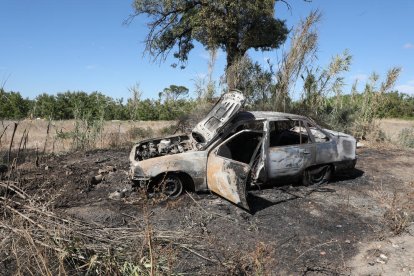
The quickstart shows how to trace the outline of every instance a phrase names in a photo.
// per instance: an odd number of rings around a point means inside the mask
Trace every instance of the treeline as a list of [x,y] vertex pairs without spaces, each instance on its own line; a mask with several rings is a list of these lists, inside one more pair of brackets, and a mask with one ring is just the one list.
[[[168,98],[160,96],[158,99],[147,99],[143,100],[130,98],[125,103],[123,99],[115,99],[107,96],[99,92],[94,92],[89,94],[84,92],[67,92],[51,95],[44,93],[38,96],[33,100],[27,98],[23,98],[19,92],[7,92],[2,89],[0,91],[0,119],[42,118],[56,120],[77,119],[86,117],[107,120],[174,120],[180,118],[182,115],[190,113],[197,105],[197,100],[189,98]],[[382,104],[375,109],[372,117],[381,118],[414,118],[414,97],[407,94],[395,91],[382,94]],[[361,93],[340,95],[343,107],[352,115],[354,109],[360,109],[364,100],[365,94]],[[305,100],[292,101],[291,104],[290,112],[304,113],[310,108],[314,109],[309,99]],[[325,99],[325,112],[329,113],[334,107],[335,98]],[[254,110],[259,110],[263,107],[261,102],[250,102],[249,109]]]
[[54,95],[43,93],[32,100],[27,98],[23,98],[19,92],[7,92],[0,88],[0,119],[8,119],[41,118],[57,120],[92,118],[107,120],[172,120],[176,119],[192,110],[196,103],[194,100],[174,97],[169,97],[165,93],[165,91],[160,94],[158,99],[148,99],[142,100],[138,98],[127,99],[126,103],[123,98],[115,99],[107,96],[99,92],[94,92],[89,94],[81,91],[75,92],[68,91]]
[[[372,113],[371,118],[391,118],[410,119],[414,119],[414,96],[411,96],[405,93],[401,93],[397,91],[394,91],[382,94],[380,99],[371,99],[369,103],[366,103],[367,99],[370,95],[366,92],[351,94],[340,95],[338,99],[337,97],[326,98],[324,104],[314,108],[306,99],[294,102],[291,103],[290,112],[300,113],[313,112],[318,109],[320,113],[327,114],[331,114],[334,109],[336,108],[337,102],[340,102],[340,107],[338,110],[344,114],[342,117],[358,114],[361,108],[365,108]],[[381,102],[373,103],[374,100],[380,100]]]

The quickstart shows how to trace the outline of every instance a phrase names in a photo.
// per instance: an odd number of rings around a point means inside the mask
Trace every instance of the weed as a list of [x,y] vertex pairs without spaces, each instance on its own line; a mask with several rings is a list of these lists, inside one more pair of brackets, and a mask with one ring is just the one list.
[[274,247],[270,244],[266,244],[262,242],[258,242],[255,247],[253,251],[247,253],[235,252],[231,252],[231,256],[224,255],[226,260],[223,264],[226,270],[226,274],[231,275],[272,275],[272,266],[274,269],[275,261],[274,254],[275,256]]
[[[20,201],[16,201],[13,197],[0,197],[0,209],[1,213],[0,228],[0,234],[7,238],[2,240],[2,249],[0,256],[18,275],[38,274],[43,275],[71,275],[75,274],[90,275],[171,275],[177,255],[177,249],[169,239],[174,239],[175,234],[171,238],[161,234],[153,228],[149,209],[150,201],[143,207],[147,210],[145,216],[146,227],[144,231],[133,230],[125,232],[125,229],[103,229],[69,217],[64,218],[49,210],[46,206],[24,192],[12,184]],[[131,253],[131,248],[142,248],[138,258]]]
[[399,142],[402,146],[410,148],[414,148],[414,128],[412,127],[410,128],[405,128],[399,133],[398,138]]
[[274,252],[274,248],[271,246],[267,244],[267,245],[261,242],[257,244],[255,250],[250,254],[250,258],[252,262],[252,275],[268,275],[271,271],[271,269],[270,264],[274,265],[275,263]]
[[177,130],[177,126],[175,125],[170,125],[165,127],[160,130],[160,134],[163,136],[166,136],[175,134]]
[[373,129],[375,130],[371,133],[372,140],[376,142],[385,142],[389,140],[384,131],[377,127],[377,128]]
[[408,210],[399,204],[400,200],[398,197],[398,193],[395,191],[393,195],[392,201],[390,206],[386,212],[385,211],[384,217],[386,220],[389,226],[395,235],[399,235],[399,234],[403,233],[410,224],[410,216]]
[[154,136],[154,131],[149,127],[144,128],[142,127],[131,127],[127,132],[127,136],[128,136],[130,141],[138,140],[140,139],[149,138]]

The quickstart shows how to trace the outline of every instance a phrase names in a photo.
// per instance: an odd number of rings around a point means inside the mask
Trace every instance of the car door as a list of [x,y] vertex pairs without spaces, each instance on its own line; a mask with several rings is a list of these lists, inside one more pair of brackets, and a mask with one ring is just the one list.
[[267,160],[266,159],[267,166],[268,178],[271,180],[283,176],[291,176],[300,174],[305,169],[313,164],[315,160],[315,145],[311,141],[306,123],[301,120],[295,120],[285,119],[287,120],[269,121],[269,136]]
[[249,206],[247,200],[247,187],[253,162],[259,152],[262,144],[263,132],[248,130],[244,130],[235,134],[217,146],[209,153],[207,163],[207,185],[210,190],[233,203],[249,210]]

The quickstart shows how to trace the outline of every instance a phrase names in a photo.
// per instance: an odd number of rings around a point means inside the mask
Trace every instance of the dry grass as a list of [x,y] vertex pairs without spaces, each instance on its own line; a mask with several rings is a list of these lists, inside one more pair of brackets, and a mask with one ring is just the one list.
[[395,235],[398,235],[402,233],[407,229],[411,222],[411,217],[410,210],[405,206],[401,202],[402,196],[396,192],[394,192],[392,200],[388,209],[385,213],[384,216],[385,219],[390,228]]
[[[380,206],[384,207],[385,211],[383,215],[384,223],[387,225],[394,235],[399,235],[403,233],[410,225],[411,221],[414,217],[413,201],[414,197],[414,192],[408,193],[394,189],[395,190],[390,190],[389,185],[382,180],[378,180],[376,188],[368,192],[372,197],[376,199]],[[407,184],[409,187],[413,187],[414,181]]]
[[398,142],[398,136],[400,132],[404,129],[414,128],[414,122],[413,120],[393,119],[382,119],[377,121],[377,123],[380,128],[390,140],[394,142]]
[[[152,207],[159,203],[160,198],[150,199],[143,194],[140,203],[143,213],[141,217],[134,217],[134,226],[118,227],[113,228],[94,222],[88,222],[53,211],[52,204],[46,200],[50,195],[30,195],[21,189],[18,182],[2,181],[0,192],[0,245],[2,249],[0,256],[6,274],[13,273],[17,275],[173,275],[177,269],[185,265],[190,255],[193,263],[195,259],[213,265],[207,270],[214,274],[227,275],[269,275],[272,266],[275,262],[274,244],[266,244],[258,242],[251,252],[241,252],[229,251],[226,245],[219,243],[215,236],[190,234],[183,231],[160,231],[154,223]],[[204,215],[205,210],[199,210]],[[207,241],[202,244],[200,240]]]
[[18,187],[19,183],[7,181],[0,182],[4,192],[0,199],[1,218],[0,223],[0,242],[2,250],[0,254],[3,264],[8,264],[9,273],[13,272],[17,275],[72,275],[76,274],[103,275],[170,275],[176,263],[179,252],[184,250],[196,253],[197,248],[195,238],[183,232],[158,231],[152,226],[150,207],[152,203],[145,199],[143,205],[144,213],[142,221],[137,222],[137,227],[126,227],[110,228],[94,223],[89,223],[70,217],[60,215],[52,211],[48,203],[36,196],[30,196]]
[[366,140],[362,141],[363,144],[371,148],[380,149],[401,149],[410,151],[408,144],[404,144],[402,140],[402,134],[407,134],[403,137],[409,142],[413,141],[412,131],[410,131],[414,129],[414,121],[410,120],[398,119],[377,119],[371,123],[357,126],[361,129],[365,127],[366,134]]
[[[27,132],[27,139],[26,148],[40,151],[40,152],[53,153],[65,152],[71,150],[73,141],[67,134],[73,132],[75,128],[75,120],[56,121],[38,120],[24,120],[19,122],[13,142],[12,149],[19,149],[20,139]],[[142,137],[135,137],[130,135],[131,130],[138,128],[147,129],[151,130],[152,136],[159,136],[162,130],[176,123],[169,121],[108,121],[104,122],[103,129],[98,134],[96,138],[94,148],[105,148],[123,145],[127,143],[135,142],[137,138],[144,138]],[[8,149],[12,136],[14,121],[2,121],[1,133],[6,129],[0,140],[0,149]]]
[[[260,243],[250,252],[230,252],[213,237],[191,235],[183,231],[162,231],[157,229],[153,222],[151,209],[158,203],[159,198],[150,199],[143,196],[139,197],[144,216],[137,218],[135,226],[109,228],[97,223],[91,223],[58,213],[53,208],[51,202],[55,195],[51,194],[28,195],[21,187],[18,179],[0,181],[0,255],[2,265],[17,275],[71,275],[75,274],[106,275],[171,275],[184,261],[183,256],[194,256],[198,259],[216,266],[220,274],[245,275],[271,275],[271,268],[277,261],[272,245]],[[71,150],[70,140],[58,138],[58,132],[69,132],[73,130],[74,121],[49,122],[41,120],[20,121],[11,147],[16,150],[24,147],[41,151],[44,147],[46,152],[58,152]],[[116,147],[147,135],[158,135],[171,126],[171,122],[117,122],[105,122],[104,127],[96,142],[96,148]],[[413,213],[414,194],[404,195],[397,191],[390,190],[380,182],[376,189],[370,192],[387,210],[384,214],[384,221],[395,234],[400,234],[406,229]],[[11,121],[3,121],[3,130],[9,125],[0,140],[2,150],[9,150],[13,128]],[[201,207],[197,216],[204,216],[208,221],[212,217],[222,215],[209,212]],[[166,207],[174,210],[176,202],[169,202]],[[202,238],[209,240],[206,244],[199,243]],[[409,162],[400,156],[399,162]],[[414,188],[414,182],[410,182],[410,187]]]

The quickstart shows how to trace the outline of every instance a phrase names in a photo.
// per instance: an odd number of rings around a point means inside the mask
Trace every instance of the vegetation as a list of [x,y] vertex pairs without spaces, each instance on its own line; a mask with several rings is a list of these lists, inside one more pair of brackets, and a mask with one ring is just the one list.
[[[362,91],[358,91],[358,83],[354,82],[351,91],[344,91],[345,83],[343,74],[350,70],[352,57],[348,50],[333,57],[330,63],[324,66],[316,65],[318,38],[317,25],[322,15],[317,11],[313,12],[291,32],[290,44],[287,50],[283,52],[279,64],[273,64],[268,60],[268,69],[250,59],[246,53],[249,48],[268,50],[276,48],[286,39],[287,31],[283,22],[273,17],[275,1],[239,1],[237,5],[232,1],[150,1],[134,0],[135,15],[146,14],[151,18],[149,25],[150,30],[147,36],[147,51],[156,58],[163,58],[172,50],[176,51],[174,55],[181,62],[185,62],[193,46],[193,41],[198,41],[210,50],[208,82],[197,82],[195,92],[197,99],[189,98],[189,88],[173,84],[158,93],[158,99],[141,99],[142,93],[138,84],[130,88],[131,98],[124,103],[123,99],[114,99],[97,92],[90,93],[69,91],[55,95],[41,94],[33,100],[25,99],[17,92],[0,91],[0,119],[18,119],[28,117],[39,117],[53,120],[76,119],[75,133],[70,137],[84,146],[83,139],[92,140],[93,145],[96,136],[100,131],[105,120],[178,120],[179,125],[169,129],[186,129],[192,124],[188,121],[200,118],[207,112],[215,94],[215,82],[212,78],[212,74],[217,48],[225,49],[227,56],[227,86],[224,90],[234,87],[242,91],[247,99],[246,109],[280,111],[307,115],[326,127],[349,132],[360,138],[366,138],[368,134],[375,133],[374,119],[387,117],[402,118],[414,118],[414,97],[392,90],[402,68],[391,68],[381,83],[378,73],[373,73],[365,84]],[[130,132],[131,136],[140,137],[144,131],[138,130]],[[383,135],[377,132],[375,139],[383,139]]]
[[[23,98],[19,92],[7,92],[1,89],[0,108],[0,119],[20,119],[29,117],[59,120],[85,118],[89,120],[93,119],[112,120],[173,120],[182,118],[185,114],[190,114],[199,104],[197,100],[186,97],[187,92],[178,96],[171,92],[169,87],[159,94],[159,99],[153,99],[137,100],[134,104],[133,99],[129,99],[125,105],[121,99],[114,99],[97,92],[89,94],[82,92],[66,92],[55,95],[41,94],[33,100]],[[350,125],[349,121],[359,116],[368,120],[375,118],[414,118],[414,97],[394,90],[384,93],[372,86],[371,82],[367,83],[363,91],[359,92],[354,89],[351,93],[340,93],[334,96],[327,93],[339,84],[340,78],[334,80],[328,70],[320,73],[308,71],[304,84],[303,93],[300,99],[295,101],[288,97],[287,103],[282,111],[299,113],[309,115],[318,121],[333,122],[329,117],[335,114],[337,121],[334,125]],[[248,100],[248,108],[254,110],[273,110],[272,105],[274,86],[271,82],[271,73],[249,59],[244,59],[244,69],[239,73],[244,81],[239,84]],[[327,89],[326,81],[328,77],[332,83]]]
[[[219,206],[188,196],[195,204],[177,201],[168,202],[141,189],[125,189],[129,195],[118,204],[103,199],[108,187],[114,189],[126,179],[125,170],[110,171],[102,186],[92,182],[90,178],[105,161],[125,169],[127,162],[123,153],[117,157],[119,152],[106,152],[74,154],[70,159],[62,159],[58,156],[44,156],[49,137],[56,133],[52,140],[52,153],[55,148],[55,140],[70,140],[72,150],[87,150],[104,146],[114,148],[123,145],[124,139],[129,142],[158,135],[166,135],[185,130],[208,111],[213,101],[215,84],[211,76],[217,48],[222,48],[227,54],[227,88],[239,88],[247,99],[246,109],[279,111],[303,114],[330,128],[350,132],[362,139],[374,134],[376,139],[383,139],[383,134],[375,131],[375,118],[414,118],[414,97],[392,90],[401,70],[397,67],[391,69],[381,82],[379,74],[373,73],[360,92],[356,81],[350,91],[344,91],[344,74],[351,66],[352,56],[347,50],[336,56],[325,66],[315,65],[318,34],[315,27],[321,16],[315,11],[292,32],[289,49],[282,55],[279,65],[268,62],[268,69],[250,59],[246,53],[249,48],[264,50],[276,49],[286,38],[288,32],[284,22],[274,18],[274,0],[233,1],[229,0],[177,0],[134,0],[136,15],[145,14],[151,17],[147,39],[147,51],[156,58],[164,58],[171,50],[181,63],[185,63],[196,40],[211,51],[208,82],[195,84],[197,99],[189,99],[189,88],[173,84],[159,92],[157,99],[144,99],[138,84],[130,88],[131,99],[115,99],[98,92],[69,91],[53,95],[44,93],[33,99],[23,98],[19,92],[0,90],[0,118],[3,128],[0,133],[0,145],[8,146],[7,165],[0,164],[0,199],[2,246],[0,253],[5,273],[51,275],[173,275],[186,262],[196,262],[197,268],[215,268],[212,274],[235,275],[268,275],[275,264],[297,265],[299,259],[329,244],[337,245],[340,250],[326,255],[341,256],[345,269],[344,252],[339,241],[347,234],[354,237],[355,229],[350,232],[332,231],[321,237],[329,241],[313,245],[322,239],[319,235],[306,237],[304,245],[293,236],[284,241],[284,246],[294,239],[290,247],[284,247],[295,257],[274,259],[274,243],[257,239],[265,229],[279,229],[273,224],[265,225],[266,220],[256,225],[255,219]],[[398,178],[384,169],[365,179],[364,184],[378,189],[378,199],[369,201],[376,206],[375,219],[383,208],[377,203],[387,199],[390,189],[395,191],[384,215],[389,228],[397,235],[403,233],[412,221],[409,202],[413,202],[409,194],[401,200],[395,189]],[[35,142],[35,151],[31,152],[26,148],[33,121],[4,123],[2,119],[38,118],[47,119],[46,138]],[[232,225],[231,236],[253,236],[257,243],[251,253],[240,249],[240,240],[232,248],[222,241],[228,236],[216,235],[215,229],[220,229],[220,220],[222,225]],[[121,122],[116,122],[117,129],[107,133],[103,132],[105,120],[178,120],[178,125],[169,125],[157,130],[152,125],[140,122],[132,122],[128,129],[121,132]],[[356,219],[354,225],[365,229],[366,213],[359,219],[357,210],[367,210],[366,206],[355,208],[369,193],[351,202],[347,191],[348,205],[353,208],[348,216]],[[414,128],[406,128],[397,136],[401,145],[414,148]],[[56,127],[51,120],[74,119],[73,128]],[[311,271],[335,272],[307,265],[315,258],[303,262],[306,267],[304,274]],[[233,229],[243,229],[252,233],[240,235]],[[324,221],[337,213],[331,211],[323,216]],[[98,212],[86,220],[81,215],[86,213]],[[128,204],[132,206],[126,213],[121,212]],[[39,148],[43,143],[43,154],[39,155]],[[96,211],[105,206],[104,214]],[[303,225],[319,225],[305,221]],[[390,162],[376,163],[382,167]],[[16,136],[18,128],[24,132]],[[70,210],[81,216],[70,215]],[[383,189],[383,180],[389,191]],[[89,207],[80,210],[82,204]],[[347,198],[342,191],[341,198]]]
[[414,128],[405,128],[400,132],[398,136],[400,144],[405,147],[412,148],[414,148]]
[[141,14],[149,16],[151,20],[148,24],[149,31],[146,40],[146,50],[156,59],[164,59],[174,49],[174,57],[178,59],[182,65],[187,61],[189,53],[194,47],[194,41],[199,42],[208,49],[222,48],[226,53],[227,59],[226,71],[227,75],[227,84],[230,89],[235,88],[234,77],[235,72],[234,67],[250,48],[258,50],[269,50],[277,48],[286,40],[288,30],[284,21],[274,18],[276,1],[272,0],[235,1],[231,0],[209,0],[187,1],[183,0],[175,1],[168,0],[156,1],[134,0],[135,13],[133,17]]
[[173,85],[161,92],[158,99],[148,99],[142,100],[138,98],[130,98],[125,105],[122,99],[114,99],[96,91],[88,95],[86,92],[71,92],[69,91],[55,95],[51,95],[44,93],[38,96],[33,100],[27,98],[23,98],[19,92],[7,92],[2,89],[0,91],[0,119],[20,119],[29,117],[34,118],[41,118],[57,120],[76,119],[84,118],[88,120],[94,119],[111,120],[173,120],[178,118],[192,109],[195,105],[195,101],[184,97],[188,93],[188,89],[182,86],[175,86]]
[[32,102],[27,99],[24,99],[19,92],[6,92],[0,87],[0,118],[10,118],[17,119],[21,118],[26,117],[29,112],[31,108]]

